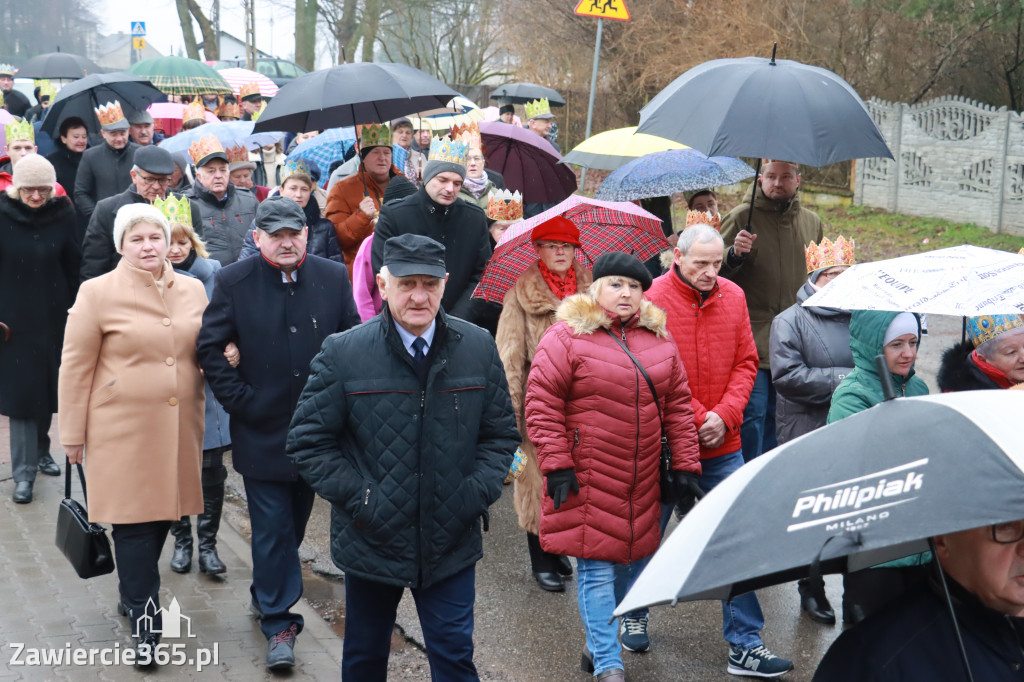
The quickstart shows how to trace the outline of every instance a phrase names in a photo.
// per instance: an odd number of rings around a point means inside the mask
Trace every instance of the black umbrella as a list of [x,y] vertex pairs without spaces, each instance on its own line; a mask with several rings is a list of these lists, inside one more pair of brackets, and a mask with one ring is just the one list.
[[443,107],[460,94],[435,78],[411,66],[394,63],[365,62],[346,64],[305,74],[283,86],[259,117],[254,132],[289,131],[302,132],[360,124],[385,122],[420,111]]
[[54,52],[35,56],[26,61],[19,69],[17,75],[21,77],[39,79],[80,79],[91,74],[98,74],[107,71],[87,58],[76,54],[59,52]]
[[547,98],[551,106],[565,106],[565,100],[556,90],[530,82],[517,82],[501,85],[490,94],[490,99],[499,99],[512,103],[524,104],[530,101]]
[[75,116],[82,118],[91,134],[99,133],[99,125],[94,112],[94,108],[111,101],[119,101],[126,116],[147,109],[152,103],[166,101],[166,96],[143,77],[125,72],[115,72],[87,76],[61,88],[49,108],[40,129],[55,139],[61,123],[68,117]]

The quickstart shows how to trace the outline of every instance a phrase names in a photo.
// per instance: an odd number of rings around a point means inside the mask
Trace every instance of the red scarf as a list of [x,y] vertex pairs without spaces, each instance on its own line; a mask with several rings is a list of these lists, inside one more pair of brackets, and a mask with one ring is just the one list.
[[986,361],[974,350],[969,359],[990,379],[997,384],[1000,389],[1009,389],[1014,385],[1003,372]]
[[546,266],[543,261],[538,260],[539,268],[542,276],[550,289],[559,300],[562,300],[569,296],[577,293],[577,281],[574,264],[570,268],[562,279]]

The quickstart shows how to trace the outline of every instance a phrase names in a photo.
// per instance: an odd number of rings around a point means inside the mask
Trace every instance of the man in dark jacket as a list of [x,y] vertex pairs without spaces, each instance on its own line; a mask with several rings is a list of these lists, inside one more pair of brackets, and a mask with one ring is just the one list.
[[85,151],[79,164],[73,195],[75,205],[83,219],[83,223],[87,224],[98,202],[123,191],[131,181],[130,174],[137,145],[129,140],[129,123],[125,117],[119,102],[115,101],[101,106],[95,111],[99,121],[104,142]]
[[30,102],[26,96],[14,88],[14,76],[17,71],[11,64],[0,64],[0,99],[3,99],[5,107],[9,113],[15,116],[23,116],[30,107]]
[[[115,216],[122,206],[133,203],[151,203],[158,198],[165,198],[174,166],[171,154],[165,149],[151,145],[137,148],[134,155],[134,162],[130,175],[132,183],[126,191],[99,201],[89,221],[82,244],[82,261],[80,275],[82,282],[114,270],[121,257],[113,244],[113,229]],[[192,208],[193,225],[198,218],[198,212],[193,203]]]
[[482,277],[484,268],[491,255],[491,248],[486,215],[483,209],[457,197],[465,177],[465,156],[468,148],[463,143],[453,142],[446,148],[454,151],[428,161],[423,172],[423,186],[414,194],[398,202],[382,207],[373,238],[371,255],[374,272],[378,272],[383,263],[384,245],[389,238],[405,233],[423,235],[441,243],[445,248],[448,277],[441,305],[448,314],[474,322],[470,296]]
[[[946,577],[954,611],[974,680],[999,681],[1024,680],[1024,522],[1020,520],[935,537],[937,556]],[[813,678],[815,682],[870,682],[924,680],[931,682],[960,682],[968,677],[942,586],[936,574],[900,599],[841,635],[826,653]]]
[[332,558],[346,573],[346,627],[342,667],[342,682],[385,681],[387,663],[397,607],[406,586],[413,591],[434,680],[478,680],[473,660],[473,607],[475,599],[475,564],[482,556],[481,516],[486,530],[488,508],[499,496],[519,438],[503,368],[494,342],[485,331],[440,311],[446,276],[444,246],[426,237],[407,234],[388,240],[377,282],[386,304],[381,314],[346,334],[330,337],[315,360],[292,421],[287,450],[303,477],[332,505]]
[[186,195],[194,202],[199,211],[201,222],[194,222],[211,257],[226,266],[238,260],[246,234],[256,214],[259,201],[249,190],[239,188],[231,184],[228,158],[219,140],[212,136],[202,138],[191,146],[189,152],[196,167],[196,181]]
[[[215,396],[231,416],[232,464],[243,477],[252,531],[253,576],[251,609],[262,618],[261,630],[268,639],[267,666],[272,669],[293,667],[295,638],[304,625],[301,615],[289,611],[302,595],[302,571],[298,553],[315,495],[285,455],[285,443],[290,419],[309,372],[309,363],[327,337],[360,323],[344,266],[306,253],[307,230],[303,212],[293,200],[264,201],[256,216],[256,244],[262,254],[225,267],[216,274],[213,297],[205,312],[197,344],[199,360]],[[241,362],[233,369],[222,352],[229,341],[238,346]]]

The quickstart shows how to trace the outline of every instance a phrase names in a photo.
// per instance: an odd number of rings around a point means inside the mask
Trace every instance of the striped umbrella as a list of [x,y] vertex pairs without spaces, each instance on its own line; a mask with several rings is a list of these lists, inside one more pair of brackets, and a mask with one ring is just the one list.
[[128,71],[146,78],[158,89],[167,94],[181,95],[230,94],[233,90],[228,83],[216,70],[199,61],[177,56],[167,56],[144,60],[131,66]]
[[556,216],[562,216],[572,221],[579,229],[581,245],[575,252],[576,260],[589,269],[596,258],[610,251],[622,251],[633,254],[643,262],[668,248],[659,218],[632,203],[603,201],[574,194],[547,211],[510,227],[504,232],[485,270],[480,283],[472,296],[496,303],[502,303],[505,295],[527,268],[539,259],[531,239],[533,228]]
[[217,70],[220,75],[228,82],[234,92],[235,96],[240,97],[240,86],[253,82],[258,84],[260,92],[263,97],[268,98],[275,96],[280,88],[269,78],[261,73],[241,68],[222,68]]

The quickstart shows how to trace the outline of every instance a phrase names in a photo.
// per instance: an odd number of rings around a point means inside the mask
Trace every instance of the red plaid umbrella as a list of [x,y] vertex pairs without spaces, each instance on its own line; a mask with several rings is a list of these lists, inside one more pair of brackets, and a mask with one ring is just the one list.
[[658,218],[632,203],[603,201],[574,194],[554,207],[538,215],[508,228],[504,233],[486,267],[481,281],[473,293],[473,297],[501,304],[506,293],[529,266],[539,259],[532,242],[532,231],[534,227],[560,214],[571,221],[579,228],[581,245],[575,252],[576,260],[591,270],[594,260],[605,253],[615,251],[631,253],[643,262],[669,247]]

